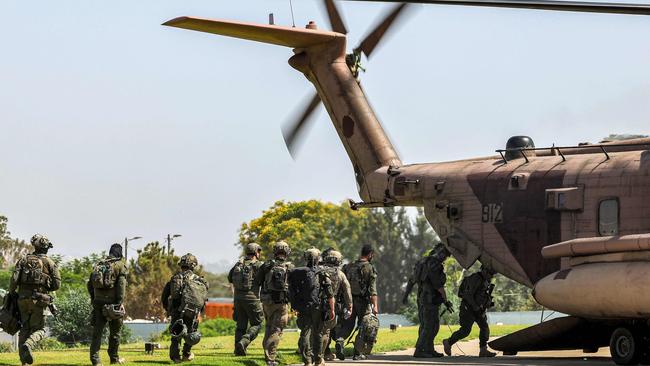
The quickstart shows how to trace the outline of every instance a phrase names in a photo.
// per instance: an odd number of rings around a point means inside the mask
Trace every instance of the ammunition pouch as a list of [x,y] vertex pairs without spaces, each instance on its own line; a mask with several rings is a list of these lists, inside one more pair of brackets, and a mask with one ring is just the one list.
[[36,302],[36,306],[44,308],[48,307],[52,302],[54,298],[50,295],[43,293],[35,291],[32,294],[31,299],[35,301]]

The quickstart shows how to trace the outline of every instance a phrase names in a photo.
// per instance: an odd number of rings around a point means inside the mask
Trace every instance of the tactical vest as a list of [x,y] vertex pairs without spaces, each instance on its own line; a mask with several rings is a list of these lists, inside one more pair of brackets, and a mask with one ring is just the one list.
[[232,277],[232,282],[235,290],[245,292],[252,290],[255,275],[254,264],[256,262],[243,259],[240,259],[233,268]]
[[331,284],[332,291],[335,297],[336,297],[339,292],[340,286],[339,270],[338,267],[333,267],[325,265],[326,266],[322,266],[322,270],[327,274],[330,280]]
[[46,288],[49,286],[50,278],[50,274],[44,257],[34,254],[28,254],[20,263],[20,285],[37,288]]
[[288,300],[288,275],[290,262],[286,261],[271,260],[269,269],[266,273],[264,281],[264,292],[270,295],[274,303],[286,303]]
[[119,259],[111,258],[99,262],[94,266],[93,271],[91,275],[91,283],[95,289],[110,289],[115,287],[119,273],[116,267],[116,264]]
[[369,283],[370,277],[372,273],[372,266],[369,262],[365,261],[357,261],[346,266],[346,275],[349,281],[352,295],[359,297],[369,297]]

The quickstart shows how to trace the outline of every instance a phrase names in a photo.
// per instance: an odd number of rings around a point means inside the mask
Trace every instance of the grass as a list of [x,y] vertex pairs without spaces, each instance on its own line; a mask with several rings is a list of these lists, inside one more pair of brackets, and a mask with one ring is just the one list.
[[[233,348],[233,336],[205,338],[192,350],[195,354],[195,360],[187,365],[206,366],[210,365],[231,366],[251,366],[264,365],[264,356],[261,344],[262,333],[248,349],[249,357],[236,357],[232,356]],[[90,365],[89,359],[88,348],[74,348],[66,350],[34,352],[35,365],[60,366]],[[417,327],[403,327],[394,332],[382,328],[379,335],[378,341],[373,351],[377,353],[407,349],[413,347],[417,338]],[[122,346],[120,354],[127,360],[127,365],[158,365],[169,364],[168,350],[169,342],[162,343],[163,349],[157,350],[154,355],[144,355],[144,345],[140,343]],[[280,345],[281,361],[286,364],[296,364],[301,363],[299,356],[295,353],[298,337],[298,332],[285,332]],[[491,326],[491,336],[497,336],[509,334],[524,327],[518,326]],[[20,365],[17,353],[5,353],[0,355],[0,365]],[[443,339],[449,337],[451,331],[446,326],[442,326],[436,340],[437,345]],[[478,337],[478,330],[475,325],[468,340]],[[103,346],[102,353],[103,362],[108,365],[108,357]],[[458,329],[454,325],[451,330]]]

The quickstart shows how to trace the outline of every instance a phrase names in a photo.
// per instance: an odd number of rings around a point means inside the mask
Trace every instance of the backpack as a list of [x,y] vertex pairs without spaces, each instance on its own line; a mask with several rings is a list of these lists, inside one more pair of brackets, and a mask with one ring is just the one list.
[[20,284],[25,285],[46,286],[48,282],[49,275],[44,272],[45,265],[44,260],[40,257],[36,255],[30,254],[25,257],[21,264],[20,272]]
[[180,308],[183,313],[190,311],[197,315],[203,308],[207,299],[208,288],[203,278],[193,273],[183,276],[183,283],[181,289],[181,299]]
[[236,290],[243,291],[250,291],[253,287],[254,273],[252,264],[245,264],[244,259],[238,261],[233,268],[232,277],[232,282]]
[[318,308],[320,301],[320,283],[317,268],[303,267],[293,269],[289,274],[288,279],[288,295],[292,308],[302,314],[304,314]]
[[288,268],[289,262],[282,262],[274,260],[271,263],[271,269],[267,273],[265,277],[265,290],[270,293],[274,295],[286,295],[288,291]]
[[466,295],[468,294],[469,288],[469,277],[465,277],[461,282],[461,283],[458,290],[458,297],[462,299]]
[[91,282],[94,288],[99,289],[110,289],[114,287],[116,283],[117,279],[117,274],[114,267],[116,260],[104,260],[96,263],[91,274]]
[[20,314],[18,306],[18,294],[14,292],[15,293],[7,293],[4,298],[2,307],[0,310],[0,326],[4,331],[10,335],[14,335],[19,331],[21,327],[21,323]]
[[338,295],[340,287],[340,280],[338,272],[338,267],[332,267],[326,265],[322,267],[322,271],[326,273],[328,276],[330,280],[332,289],[335,297]]
[[378,317],[371,313],[364,316],[361,323],[359,327],[359,335],[361,342],[361,353],[368,355],[372,353],[372,350],[376,342],[380,324]]
[[346,275],[349,281],[351,289],[352,296],[367,296],[368,287],[364,278],[363,273],[363,268],[367,262],[355,262],[347,267]]

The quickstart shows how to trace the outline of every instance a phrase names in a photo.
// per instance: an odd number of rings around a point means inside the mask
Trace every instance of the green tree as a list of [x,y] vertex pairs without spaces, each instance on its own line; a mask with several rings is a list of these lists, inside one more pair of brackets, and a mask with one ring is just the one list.
[[4,216],[0,216],[0,269],[6,269],[16,263],[19,257],[27,253],[29,249],[29,245],[25,241],[17,239],[11,237],[11,234],[8,230],[8,219]]
[[264,211],[261,217],[252,220],[248,223],[242,224],[237,245],[241,247],[248,243],[255,242],[262,246],[264,258],[272,258],[272,245],[279,240],[284,240],[288,242],[292,249],[291,259],[300,265],[302,262],[301,255],[303,251],[311,247],[322,249],[332,247],[343,250],[344,256],[349,247],[358,247],[365,211],[353,211],[344,204],[339,205],[313,200],[308,201],[292,202],[278,201],[269,209]]
[[158,320],[162,320],[166,318],[166,314],[161,302],[161,294],[165,285],[170,279],[173,274],[177,271],[179,258],[175,256],[173,251],[168,254],[165,248],[158,241],[149,243],[142,249],[138,250],[138,258],[130,260],[129,271],[127,279],[128,283],[125,303],[125,307],[128,315],[132,318]]

